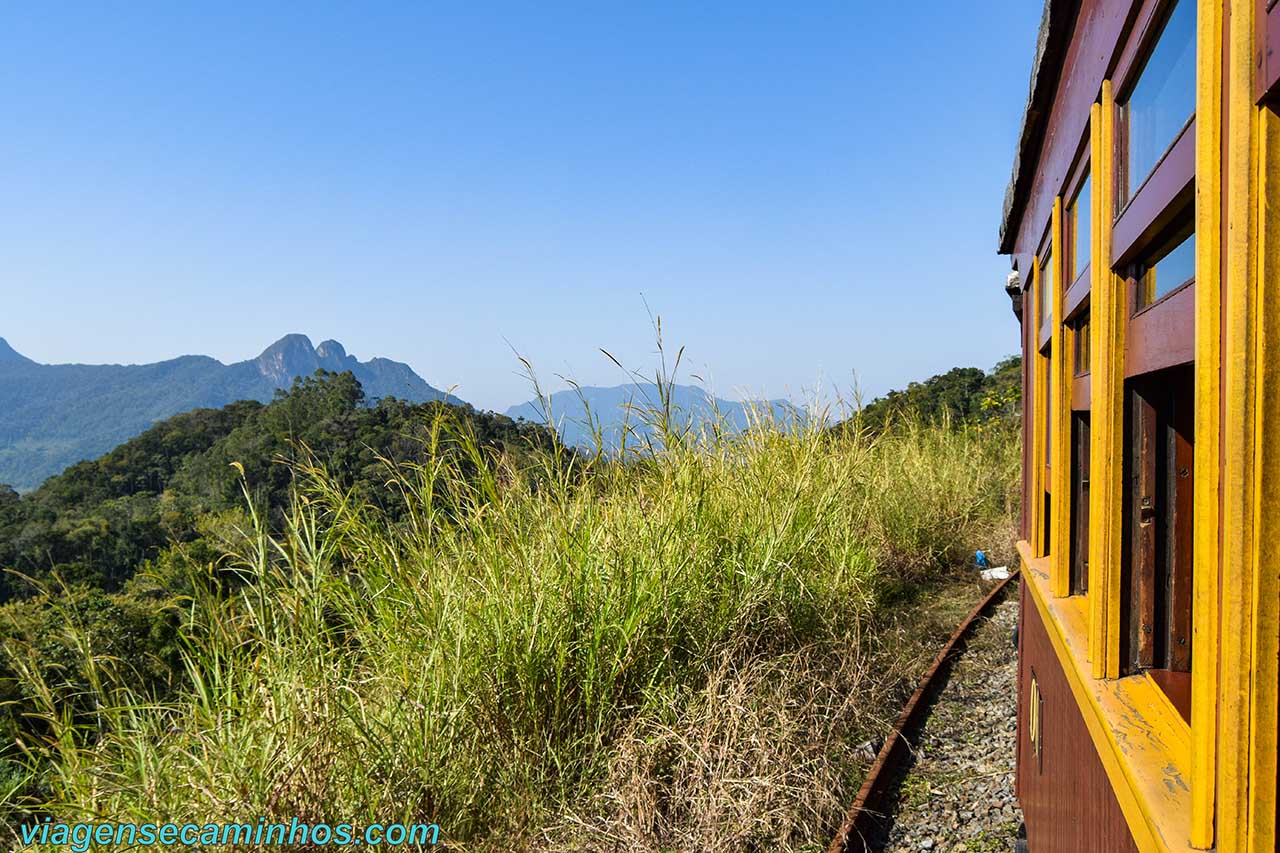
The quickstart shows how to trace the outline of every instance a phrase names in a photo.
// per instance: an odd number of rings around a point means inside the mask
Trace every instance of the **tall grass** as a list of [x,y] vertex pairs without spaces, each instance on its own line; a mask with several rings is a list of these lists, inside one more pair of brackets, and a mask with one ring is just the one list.
[[405,493],[413,512],[398,523],[344,491],[317,465],[299,465],[295,499],[274,531],[256,509],[230,564],[247,581],[235,596],[203,595],[190,603],[186,691],[163,705],[145,701],[109,663],[86,651],[101,709],[92,722],[67,720],[50,695],[43,712],[50,737],[27,747],[46,776],[54,818],[193,821],[277,819],[438,823],[451,849],[801,849],[824,836],[858,781],[854,745],[893,711],[896,663],[883,657],[876,633],[887,591],[927,581],[981,547],[999,550],[1010,534],[1016,452],[1012,433],[906,423],[880,436],[761,420],[744,433],[664,431],[662,444],[625,460],[558,452],[525,471],[484,451],[444,415],[433,426],[429,462],[411,467],[386,460],[387,487]]

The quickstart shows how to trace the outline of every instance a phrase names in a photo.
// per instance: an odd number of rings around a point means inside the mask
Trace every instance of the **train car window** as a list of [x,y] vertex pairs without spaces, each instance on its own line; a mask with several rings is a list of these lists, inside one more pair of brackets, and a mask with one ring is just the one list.
[[1143,310],[1194,279],[1195,271],[1195,238],[1193,233],[1179,235],[1172,240],[1167,248],[1150,263],[1142,268],[1137,278],[1136,309]]
[[1043,538],[1040,553],[1046,555],[1051,554],[1053,541],[1051,524],[1053,507],[1051,490],[1049,485],[1052,481],[1051,467],[1053,460],[1052,448],[1055,405],[1053,373],[1054,369],[1052,345],[1045,353],[1046,373],[1044,414],[1044,482],[1045,486],[1042,497],[1043,509]]
[[1089,174],[1086,172],[1066,213],[1067,237],[1065,242],[1070,251],[1070,279],[1074,281],[1080,278],[1088,268],[1091,260],[1091,186]]
[[1121,669],[1124,674],[1149,673],[1184,717],[1189,716],[1192,632],[1194,449],[1194,288],[1195,262],[1194,207],[1194,151],[1186,146],[1187,130],[1194,122],[1196,90],[1196,0],[1174,0],[1163,7],[1163,18],[1142,35],[1135,75],[1125,73],[1127,94],[1118,106],[1116,198],[1121,212],[1114,229],[1115,242],[1125,244],[1111,260],[1123,262],[1114,270],[1129,282],[1129,316],[1125,342],[1123,489],[1120,624]]
[[1090,459],[1090,415],[1087,410],[1072,413],[1072,467],[1071,558],[1069,583],[1071,595],[1082,595],[1088,592],[1089,511]]
[[1189,674],[1191,669],[1193,562],[1192,515],[1194,488],[1194,368],[1189,364],[1132,378],[1126,385],[1125,523],[1125,562],[1120,579],[1128,607],[1122,607],[1122,636],[1129,673],[1152,670],[1176,706],[1189,699]]
[[1052,312],[1055,289],[1054,274],[1054,266],[1052,262],[1052,253],[1047,250],[1041,263],[1040,276],[1040,291],[1039,295],[1040,315],[1039,322],[1042,332],[1048,328],[1052,321]]
[[1052,508],[1051,493],[1047,490],[1042,493],[1043,513],[1043,540],[1040,551],[1041,555],[1046,556],[1051,553],[1052,531]]
[[1168,11],[1164,24],[1127,99],[1121,106],[1125,151],[1120,160],[1125,176],[1119,188],[1123,197],[1119,199],[1122,204],[1135,195],[1194,115],[1196,85],[1196,0],[1177,0]]
[[1091,345],[1089,314],[1085,313],[1073,323],[1074,331],[1073,372],[1077,377],[1090,373]]
[[1178,214],[1173,229],[1166,229],[1164,236],[1157,238],[1149,255],[1129,265],[1123,274],[1129,284],[1129,315],[1125,354],[1125,375],[1133,377],[1165,368],[1193,362],[1195,357],[1195,302],[1194,291],[1195,253],[1194,223],[1191,210],[1187,209]]
[[1045,444],[1045,465],[1048,469],[1052,464],[1052,428],[1054,420],[1055,404],[1053,389],[1053,354],[1051,348],[1047,354],[1046,359],[1048,367],[1047,372],[1045,411],[1045,422],[1044,426],[1046,439]]

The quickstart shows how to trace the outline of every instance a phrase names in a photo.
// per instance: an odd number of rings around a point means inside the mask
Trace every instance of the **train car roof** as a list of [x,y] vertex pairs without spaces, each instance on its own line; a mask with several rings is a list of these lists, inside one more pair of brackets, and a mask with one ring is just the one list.
[[1010,180],[1006,190],[999,234],[999,254],[1011,254],[1014,250],[1019,228],[1038,164],[1041,147],[1052,109],[1053,101],[1080,2],[1076,0],[1045,0],[1030,79],[1030,84]]

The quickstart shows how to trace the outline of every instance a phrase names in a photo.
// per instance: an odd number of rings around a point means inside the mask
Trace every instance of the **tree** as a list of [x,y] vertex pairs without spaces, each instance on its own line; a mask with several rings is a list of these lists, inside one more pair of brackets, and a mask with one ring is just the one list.
[[1016,415],[1020,410],[1021,388],[1021,356],[1012,356],[1001,361],[988,373],[973,367],[958,367],[920,382],[912,382],[903,390],[895,390],[867,405],[853,420],[863,428],[878,432],[904,416],[915,416],[932,422],[945,417],[958,424]]

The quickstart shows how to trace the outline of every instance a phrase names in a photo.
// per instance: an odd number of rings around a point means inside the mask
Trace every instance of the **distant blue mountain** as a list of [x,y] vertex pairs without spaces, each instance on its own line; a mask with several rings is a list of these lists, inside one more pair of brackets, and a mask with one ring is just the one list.
[[[605,448],[612,451],[620,447],[625,425],[634,435],[626,440],[630,446],[638,436],[653,434],[645,412],[658,406],[661,399],[658,386],[647,382],[609,387],[584,386],[579,389],[556,392],[550,398],[552,423],[564,444],[591,447],[595,444],[587,414],[601,429]],[[721,399],[698,387],[677,385],[672,388],[672,409],[680,423],[697,427],[718,418],[720,423],[738,432],[748,427],[753,412],[768,414],[785,423],[805,416],[802,411],[786,401],[735,402]],[[547,419],[539,401],[533,400],[510,408],[504,413],[509,417],[544,424]]]
[[279,339],[256,358],[228,365],[206,356],[185,356],[157,363],[138,365],[40,364],[16,352],[0,337],[0,481],[25,492],[77,461],[95,458],[170,416],[199,407],[218,408],[240,399],[270,400],[276,389],[289,387],[295,377],[312,375],[318,369],[353,372],[370,400],[390,396],[416,403],[442,399],[456,404],[462,401],[428,384],[406,364],[378,357],[364,363],[347,354],[341,343],[329,340],[314,348],[307,336],[292,334]]

